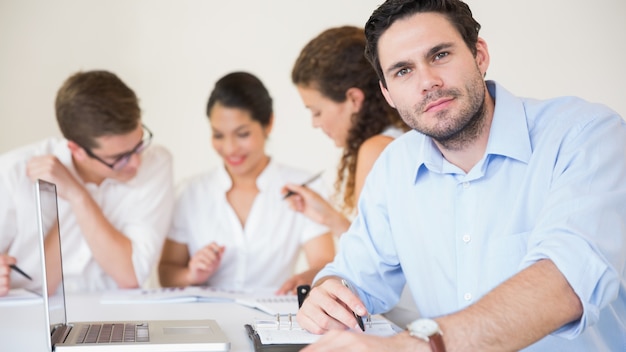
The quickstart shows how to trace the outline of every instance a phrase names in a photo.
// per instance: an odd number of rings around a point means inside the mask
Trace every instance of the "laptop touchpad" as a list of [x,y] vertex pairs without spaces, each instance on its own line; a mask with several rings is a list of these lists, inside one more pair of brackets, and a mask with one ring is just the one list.
[[169,335],[188,335],[205,334],[209,334],[214,333],[210,326],[182,326],[180,327],[164,327],[163,330],[164,334]]

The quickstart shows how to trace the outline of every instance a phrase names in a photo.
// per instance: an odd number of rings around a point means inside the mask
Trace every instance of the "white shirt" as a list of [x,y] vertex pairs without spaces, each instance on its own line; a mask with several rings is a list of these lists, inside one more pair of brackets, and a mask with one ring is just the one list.
[[[106,178],[99,186],[92,183],[83,184],[113,226],[132,241],[132,259],[137,279],[140,284],[147,279],[158,260],[171,218],[174,200],[172,173],[172,157],[164,147],[152,145],[142,153],[142,162],[137,174],[133,179],[125,183]],[[36,279],[31,282],[18,275],[12,275],[12,287],[36,288],[40,286],[41,280],[40,255],[37,247],[38,237],[34,184],[26,175],[26,163],[34,156],[52,154],[81,182],[75,169],[66,140],[52,138],[11,151],[0,156],[0,252],[8,254],[17,258],[19,267]],[[62,247],[64,280],[67,291],[99,290],[117,287],[113,279],[105,273],[95,260],[67,201],[59,197],[58,202],[60,231]]]
[[[310,220],[303,215],[290,209],[287,201],[283,200],[281,189],[287,182],[300,183],[311,177],[310,173],[270,162],[257,179],[258,192],[243,228],[235,212],[227,200],[226,193],[232,186],[231,178],[222,166],[210,172],[193,177],[183,184],[175,207],[173,225],[168,238],[176,242],[186,244],[191,256],[203,247],[214,241],[225,248],[219,270],[206,282],[210,286],[236,290],[246,290],[276,288],[283,284],[293,273],[301,246],[308,241],[327,232],[327,228]],[[322,182],[318,180],[307,186],[324,196],[328,194],[322,190]]]

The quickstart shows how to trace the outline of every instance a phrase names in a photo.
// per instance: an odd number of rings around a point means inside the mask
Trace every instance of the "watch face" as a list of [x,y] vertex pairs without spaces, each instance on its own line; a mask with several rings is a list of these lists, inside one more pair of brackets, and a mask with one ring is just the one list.
[[408,328],[411,335],[427,340],[429,336],[431,336],[436,333],[440,331],[437,323],[433,320],[429,319],[419,319],[409,324]]

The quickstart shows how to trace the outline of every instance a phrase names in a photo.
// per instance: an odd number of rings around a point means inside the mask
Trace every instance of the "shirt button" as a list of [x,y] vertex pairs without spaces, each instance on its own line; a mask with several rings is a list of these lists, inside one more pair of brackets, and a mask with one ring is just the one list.
[[462,239],[464,241],[462,242],[469,243],[471,240],[471,236],[469,234],[465,234]]
[[470,182],[466,182],[468,181],[464,182],[463,181],[463,185],[462,183],[464,189],[468,189],[470,186]]
[[465,299],[463,300],[470,301],[472,298],[472,294],[470,293],[465,293],[463,298]]

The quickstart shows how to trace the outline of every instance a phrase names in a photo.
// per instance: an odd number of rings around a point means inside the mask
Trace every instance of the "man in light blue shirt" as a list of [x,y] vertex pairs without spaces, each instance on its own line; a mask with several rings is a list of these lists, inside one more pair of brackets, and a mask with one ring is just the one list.
[[[359,201],[359,216],[341,240],[337,259],[318,274],[314,287],[298,314],[299,324],[315,333],[326,333],[319,343],[310,346],[307,351],[339,349],[436,351],[447,350],[496,351],[525,349],[531,351],[626,351],[626,123],[618,114],[604,106],[569,97],[542,101],[515,97],[497,83],[483,79],[490,62],[486,42],[478,36],[480,25],[473,19],[468,6],[457,0],[424,1],[390,0],[376,10],[366,25],[367,55],[380,75],[382,93],[414,130],[395,140],[380,156],[367,179]],[[409,330],[388,339],[342,331],[357,324],[352,311],[360,315],[389,311],[398,301],[405,282],[409,286],[422,319],[410,324]],[[341,277],[352,284],[358,296],[342,285]]]

